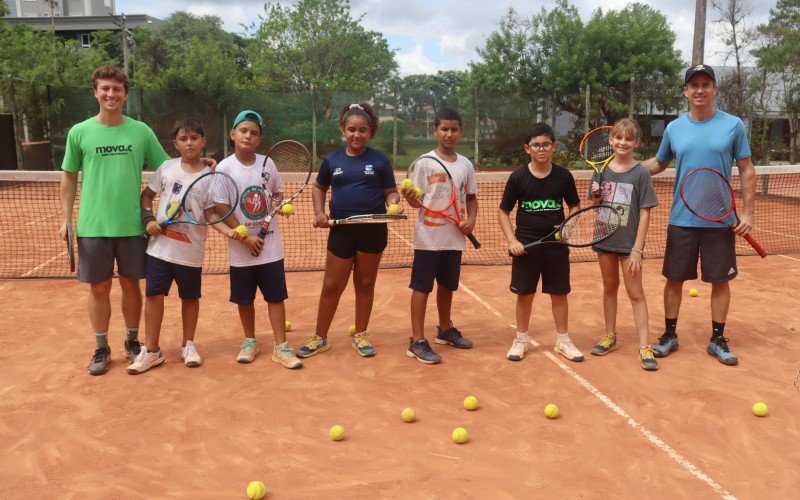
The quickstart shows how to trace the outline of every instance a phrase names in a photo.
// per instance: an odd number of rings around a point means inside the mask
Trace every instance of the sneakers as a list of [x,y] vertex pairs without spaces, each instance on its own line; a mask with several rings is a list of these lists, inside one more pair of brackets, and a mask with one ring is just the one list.
[[462,336],[461,332],[451,325],[449,328],[443,331],[437,325],[437,334],[434,341],[438,344],[449,345],[463,349],[468,349],[473,347],[473,342]]
[[431,348],[429,343],[425,338],[414,342],[413,338],[410,338],[410,343],[406,354],[410,357],[416,358],[420,362],[426,364],[436,364],[441,361],[441,357],[434,352]]
[[602,356],[614,350],[619,349],[616,340],[616,335],[613,333],[608,333],[591,349],[591,355]]
[[198,352],[197,352],[195,344],[191,340],[187,340],[185,345],[182,349],[181,356],[185,363],[186,367],[195,367],[200,366],[201,362],[201,358]]
[[642,348],[640,348],[638,358],[642,367],[644,370],[653,371],[658,369],[658,363],[654,355],[654,349],[649,345]]
[[288,342],[283,343],[275,346],[272,355],[272,360],[279,363],[283,364],[284,367],[291,369],[302,367],[303,363],[297,358]]
[[124,343],[124,349],[129,359],[129,363],[133,363],[135,361],[141,350],[141,345],[138,339],[134,339],[132,340],[126,340]]
[[146,347],[142,347],[139,354],[131,365],[126,369],[129,374],[139,374],[163,363],[165,359],[163,353],[160,349],[155,352],[149,352]]
[[367,338],[367,332],[357,333],[353,335],[353,341],[352,345],[355,350],[363,357],[370,357],[375,355],[375,350]]
[[91,375],[100,375],[106,373],[108,370],[108,366],[110,362],[110,347],[97,347],[87,368]]
[[297,351],[297,357],[302,358],[307,358],[330,349],[330,345],[328,342],[327,338],[322,338],[315,334]]
[[674,351],[678,350],[679,345],[677,335],[671,332],[666,332],[661,336],[659,338],[657,344],[653,346],[653,349],[655,357],[665,357]]
[[523,339],[516,337],[512,345],[507,354],[507,359],[514,361],[518,361],[523,359],[525,354],[531,347],[531,341],[530,337]]
[[707,347],[707,354],[714,356],[722,363],[726,365],[738,365],[738,359],[729,349],[727,342],[729,339],[721,336],[716,338],[712,338]]
[[561,354],[570,361],[579,362],[584,360],[584,356],[577,348],[573,343],[572,340],[569,339],[564,341],[557,341],[554,348],[554,352]]
[[237,362],[242,363],[248,363],[252,362],[255,358],[259,351],[257,340],[254,338],[246,338],[244,342],[241,345],[241,349],[239,353],[237,358]]

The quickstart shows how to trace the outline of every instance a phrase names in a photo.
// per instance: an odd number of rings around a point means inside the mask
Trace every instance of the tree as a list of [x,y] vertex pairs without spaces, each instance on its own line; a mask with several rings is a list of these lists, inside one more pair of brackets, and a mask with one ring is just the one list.
[[10,13],[10,9],[7,4],[3,1],[1,2],[0,3],[0,17],[6,16],[6,15]]
[[304,92],[313,87],[320,91],[346,90],[356,92],[368,92],[385,84],[396,74],[397,64],[385,38],[380,33],[366,30],[360,25],[363,16],[352,18],[348,0],[300,0],[294,7],[285,7],[277,3],[268,3],[264,5],[265,14],[259,17],[261,24],[249,26],[253,36],[248,46],[248,55],[253,67],[254,81],[257,85],[275,91]]
[[749,84],[748,80],[750,76],[744,66],[744,60],[755,40],[756,34],[755,30],[748,29],[746,25],[746,18],[752,14],[753,8],[750,0],[711,0],[711,6],[718,12],[718,17],[715,22],[720,26],[721,30],[718,37],[726,47],[723,53],[725,64],[732,59],[736,67],[732,75],[722,73],[718,74],[718,85],[720,90],[717,99],[723,108],[741,117],[748,122],[751,114],[748,91]]

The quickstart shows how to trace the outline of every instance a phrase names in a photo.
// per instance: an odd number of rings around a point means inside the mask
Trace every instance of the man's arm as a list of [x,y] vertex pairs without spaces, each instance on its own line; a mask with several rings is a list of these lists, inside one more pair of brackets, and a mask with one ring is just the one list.
[[755,170],[751,157],[747,157],[736,161],[739,171],[741,181],[743,205],[741,211],[736,211],[740,221],[734,229],[737,235],[743,236],[749,232],[753,227],[755,204],[756,181]]
[[653,176],[664,171],[669,165],[672,161],[661,162],[655,157],[650,158],[650,159],[640,162],[649,172]]
[[61,208],[63,216],[63,222],[60,229],[60,235],[62,239],[66,240],[66,227],[68,222],[71,222],[77,188],[78,176],[78,172],[74,172],[63,170],[60,183],[60,196]]

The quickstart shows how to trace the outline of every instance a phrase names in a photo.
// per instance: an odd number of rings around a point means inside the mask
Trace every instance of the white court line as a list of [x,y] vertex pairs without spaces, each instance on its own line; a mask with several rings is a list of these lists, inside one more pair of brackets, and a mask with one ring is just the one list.
[[779,254],[774,256],[779,257],[780,257],[798,262],[800,262],[800,259],[793,257],[788,256],[788,255]]
[[[546,350],[542,350],[543,354],[604,404],[608,408],[626,420],[628,424],[643,435],[650,443],[663,452],[698,479],[706,484],[724,499],[729,500],[737,499],[734,495],[727,491],[707,474],[700,470],[665,442],[638,422],[610,398],[560,360],[552,353]],[[462,282],[459,287],[462,289],[497,318],[503,319],[503,315]],[[532,344],[536,347],[542,347],[539,343],[532,339]],[[516,325],[508,325],[516,330]]]
[[45,261],[39,265],[22,274],[21,277],[23,278],[27,278],[31,276],[38,271],[61,257],[66,255],[66,250],[56,255]]

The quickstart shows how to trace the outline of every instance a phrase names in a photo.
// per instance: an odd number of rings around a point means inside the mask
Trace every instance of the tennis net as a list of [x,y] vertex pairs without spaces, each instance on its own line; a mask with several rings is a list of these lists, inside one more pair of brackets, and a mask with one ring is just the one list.
[[[57,236],[61,221],[59,197],[60,172],[0,171],[0,278],[69,277],[65,243]],[[756,227],[753,234],[770,254],[800,253],[800,166],[757,167]],[[479,216],[474,233],[483,245],[479,251],[469,246],[463,257],[463,263],[474,265],[501,265],[510,263],[505,239],[497,223],[497,211],[508,172],[478,173],[479,187]],[[319,270],[324,268],[328,230],[312,228],[313,212],[310,193],[306,192],[296,200],[296,214],[289,218],[279,218],[282,240],[286,255],[286,269],[292,271]],[[660,205],[652,210],[645,255],[649,258],[663,257],[667,224],[674,183],[674,170],[670,169],[653,179]],[[389,224],[389,243],[382,260],[382,267],[409,267],[413,257],[413,231],[417,211],[409,208],[409,220]],[[227,241],[215,231],[209,231],[204,273],[223,273],[228,271]],[[591,171],[573,171],[580,194],[586,197]],[[571,261],[595,261],[595,253],[590,249],[571,249]],[[753,255],[754,251],[743,239],[737,238],[737,254]],[[289,174],[286,192],[292,192],[298,181]],[[733,184],[737,192],[741,184],[738,175],[734,175]],[[398,181],[404,175],[398,172]]]

